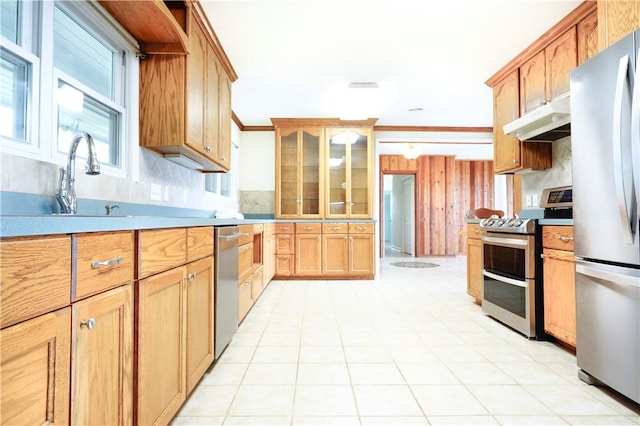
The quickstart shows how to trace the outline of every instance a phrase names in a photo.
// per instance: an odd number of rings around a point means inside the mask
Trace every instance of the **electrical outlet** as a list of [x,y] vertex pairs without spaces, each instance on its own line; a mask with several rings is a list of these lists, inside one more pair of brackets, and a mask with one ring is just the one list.
[[532,201],[532,206],[538,206],[538,199],[537,194],[533,194],[531,195]]
[[162,186],[157,184],[151,184],[150,187],[150,199],[154,201],[161,201],[162,199]]
[[532,196],[533,195],[529,194],[527,195],[526,196],[526,207],[531,207],[532,205]]

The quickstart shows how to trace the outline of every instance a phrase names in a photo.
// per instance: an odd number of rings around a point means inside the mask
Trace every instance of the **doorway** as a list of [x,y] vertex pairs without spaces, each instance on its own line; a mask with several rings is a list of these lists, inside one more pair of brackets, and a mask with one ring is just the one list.
[[383,195],[384,199],[382,215],[384,248],[382,255],[388,257],[415,257],[415,174],[383,174]]

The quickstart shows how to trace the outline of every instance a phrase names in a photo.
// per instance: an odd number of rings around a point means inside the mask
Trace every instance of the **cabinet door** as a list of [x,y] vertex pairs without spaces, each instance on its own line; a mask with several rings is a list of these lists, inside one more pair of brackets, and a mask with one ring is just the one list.
[[640,3],[636,0],[599,0],[597,8],[598,18],[598,37],[601,50],[613,44],[640,27]]
[[64,425],[69,424],[70,386],[70,335],[71,309],[67,307],[32,319],[4,329],[0,333],[0,410],[3,424],[28,425],[43,425],[47,424]]
[[597,13],[593,12],[588,16],[577,24],[576,30],[577,32],[577,54],[578,66],[595,55],[598,51],[598,26]]
[[285,218],[300,218],[305,217],[312,218],[321,217],[322,195],[321,168],[323,128],[303,128],[299,129],[287,128],[282,129],[278,128],[277,132],[276,159],[276,179],[278,183],[276,191],[277,202],[276,217]]
[[187,58],[187,103],[186,120],[187,124],[186,129],[186,144],[202,154],[206,155],[207,151],[204,142],[204,111],[206,88],[206,61],[207,41],[199,20],[192,14],[189,36],[189,54]]
[[213,257],[207,257],[187,265],[187,278],[185,286],[186,294],[186,365],[187,393],[191,393],[214,359],[214,268]]
[[349,274],[353,276],[374,276],[374,234],[369,234],[353,235],[349,234],[349,257],[350,261],[349,270]]
[[279,234],[275,236],[275,254],[294,254],[294,234]]
[[232,83],[231,81],[224,71],[221,70],[219,84],[219,103],[218,101],[220,116],[219,115],[220,131],[219,143],[217,148],[218,154],[218,160],[221,166],[226,170],[230,170],[231,162],[231,131],[232,111],[231,106],[232,98]]
[[328,147],[327,151],[328,177],[327,201],[326,218],[371,218],[372,156],[370,141],[371,137],[370,130],[361,128],[353,129],[338,129],[329,129],[327,135]]
[[570,73],[577,65],[577,50],[576,27],[572,27],[550,44],[545,50],[546,88],[547,86],[546,99],[551,100],[569,91],[570,79]]
[[523,115],[543,105],[547,100],[545,80],[545,51],[540,51],[520,67],[520,104],[521,114]]
[[178,267],[139,281],[137,291],[137,305],[138,309],[137,324],[137,423],[145,425],[157,423],[168,424],[185,400],[186,396],[185,364],[184,281],[185,272],[184,267]]
[[573,252],[545,248],[543,251],[544,257],[544,321],[545,330],[569,345],[576,346],[576,313],[575,290],[575,268]]
[[[220,154],[219,150],[222,145],[220,134],[221,129],[220,122],[221,117],[220,104],[220,66],[211,45],[207,43],[206,48],[206,101],[204,107],[205,120],[204,125],[204,137],[205,153],[215,161],[221,164]],[[206,147],[211,148],[208,151]]]
[[320,234],[302,234],[296,236],[295,275],[304,276],[317,276],[321,274],[322,270],[322,243]]
[[322,239],[323,243],[322,250],[323,255],[322,270],[323,275],[334,276],[348,276],[349,256],[349,243],[347,234],[323,234]]
[[133,424],[133,296],[132,285],[128,284],[72,304],[72,339],[73,343],[71,399],[71,423],[79,425],[97,424],[126,425]]
[[475,298],[477,303],[481,303],[483,296],[483,276],[482,271],[483,267],[482,260],[483,253],[482,252],[482,244],[480,239],[468,237],[467,242],[467,293],[471,296]]
[[505,135],[503,131],[503,126],[519,117],[519,85],[518,70],[515,70],[502,81],[495,86],[493,90],[494,102],[494,172],[499,173],[519,168],[521,164],[520,155],[520,142],[515,136]]
[[253,262],[253,243],[249,243],[238,246],[238,277],[239,281],[243,281],[247,276],[251,274],[252,270]]
[[275,276],[287,277],[293,275],[293,255],[282,255],[276,254],[275,259]]

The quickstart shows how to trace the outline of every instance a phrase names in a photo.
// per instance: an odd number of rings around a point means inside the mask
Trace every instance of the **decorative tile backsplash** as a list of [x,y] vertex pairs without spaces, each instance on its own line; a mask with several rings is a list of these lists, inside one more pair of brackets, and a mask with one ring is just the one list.
[[[522,175],[522,184],[523,202],[525,204],[526,194],[537,194],[538,202],[544,189],[548,188],[572,185],[571,136],[552,142],[552,168],[545,170]],[[526,206],[521,206],[524,208],[531,208]]]
[[273,215],[275,211],[275,191],[240,191],[239,196],[239,210],[244,214],[269,214]]

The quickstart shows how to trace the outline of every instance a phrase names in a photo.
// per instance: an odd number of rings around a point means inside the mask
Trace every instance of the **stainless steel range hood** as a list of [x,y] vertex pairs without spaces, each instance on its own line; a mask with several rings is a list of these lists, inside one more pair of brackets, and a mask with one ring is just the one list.
[[570,97],[567,95],[556,99],[503,126],[503,130],[505,134],[514,135],[523,141],[554,141],[570,135]]

